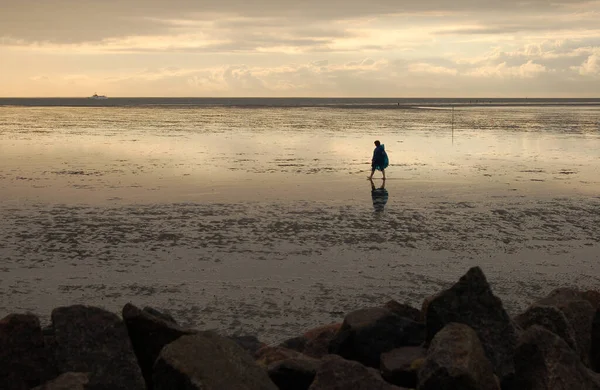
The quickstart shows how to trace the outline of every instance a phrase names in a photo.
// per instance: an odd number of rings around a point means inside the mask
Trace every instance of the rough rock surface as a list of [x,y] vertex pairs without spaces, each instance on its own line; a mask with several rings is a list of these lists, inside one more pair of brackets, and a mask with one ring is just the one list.
[[568,288],[560,288],[553,291],[546,297],[537,303],[539,305],[545,305],[554,306],[564,313],[565,316],[573,328],[577,344],[580,357],[586,366],[590,366],[590,358],[592,347],[592,325],[595,315],[596,309],[588,300],[584,299],[584,295],[577,290]]
[[280,390],[307,390],[311,385],[314,380],[317,371],[321,363],[319,360],[311,358],[296,358],[294,359],[282,360],[269,365],[268,372],[270,378]]
[[412,320],[416,322],[422,322],[421,311],[413,307],[408,304],[400,303],[394,300],[390,300],[383,306],[387,309],[401,317],[407,318]]
[[475,331],[466,325],[457,323],[450,323],[437,333],[431,343],[424,363],[419,373],[419,390],[459,389],[464,390],[501,390],[494,373],[493,367],[487,358]]
[[152,377],[154,364],[163,347],[184,335],[192,334],[198,331],[184,329],[178,326],[175,321],[155,310],[141,310],[135,306],[129,303],[124,306],[122,313],[123,319],[127,327],[128,334],[148,389],[152,389]]
[[16,390],[27,389],[45,382],[56,375],[52,354],[45,345],[39,320],[34,314],[11,314],[0,320],[0,388],[8,390]]
[[381,355],[381,364],[380,368],[383,378],[387,381],[393,384],[409,388],[415,388],[417,385],[417,377],[418,371],[426,355],[426,349],[422,347],[401,347],[385,353]]
[[518,336],[517,328],[506,312],[500,299],[493,295],[492,291],[482,271],[478,266],[469,270],[455,285],[435,296],[428,305],[426,309],[426,316],[427,342],[430,342],[443,327],[452,322],[463,323],[474,329],[478,336],[488,358],[492,364],[496,375],[502,380],[509,380],[514,373],[514,367],[513,358]]
[[126,326],[117,315],[95,307],[89,307],[76,305],[54,309],[51,314],[54,332],[57,366],[60,372],[89,372],[89,382],[85,389],[92,390],[110,389],[117,390],[140,390],[145,389],[144,380],[130,341]]
[[419,323],[420,322],[426,322],[426,315],[428,310],[429,304],[440,294],[435,294],[430,296],[429,296],[424,299],[421,306],[420,319]]
[[352,312],[346,316],[342,325],[335,337],[330,343],[329,352],[343,357],[350,360],[356,360],[370,367],[380,368],[380,355],[395,348],[406,346],[414,346],[422,344],[424,340],[424,325],[399,316],[384,308],[369,308]]
[[596,309],[600,308],[600,292],[598,291],[593,290],[589,290],[581,293],[582,297],[582,298],[586,300],[591,303],[594,308]]
[[173,324],[177,324],[176,320],[169,314],[165,312],[163,312],[151,307],[145,307],[144,306],[143,311],[155,317],[161,318],[162,320],[173,323]]
[[249,354],[231,340],[211,332],[200,332],[193,335],[183,336],[163,348],[155,364],[154,369],[153,381],[155,390],[170,390],[174,389],[189,390],[220,390],[225,389],[248,390],[276,390],[277,386],[269,379],[266,370],[253,361]]
[[515,358],[516,376],[511,390],[600,390],[600,375],[585,367],[577,355],[566,343],[561,337],[540,326],[534,325],[526,330],[521,337],[516,351]]
[[257,351],[254,357],[257,363],[264,366],[268,366],[273,363],[278,361],[297,358],[302,358],[305,356],[297,351],[286,348],[279,346],[265,346]]
[[595,290],[589,290],[582,293],[582,297],[591,304],[595,311],[592,325],[590,355],[590,366],[595,372],[600,372],[600,292]]
[[575,332],[569,321],[561,310],[554,306],[547,306],[533,305],[526,310],[526,311],[515,318],[515,322],[524,330],[534,325],[539,325],[558,335],[575,351],[579,354],[579,347],[575,336]]
[[280,346],[297,351],[314,358],[321,358],[329,353],[329,345],[331,341],[335,336],[339,330],[342,324],[340,323],[335,323],[311,329],[306,332],[301,336],[295,337],[284,341]]
[[590,354],[591,366],[596,372],[600,372],[600,308],[596,310],[592,325],[591,344],[591,352]]
[[335,355],[327,355],[322,359],[322,363],[318,370],[314,381],[309,389],[314,390],[400,390],[404,388],[395,386],[384,381],[380,375],[357,362],[347,360]]
[[31,390],[86,390],[86,385],[89,381],[87,373],[68,372],[63,374],[52,380],[44,384],[34,388]]
[[251,356],[255,355],[257,351],[266,346],[267,345],[259,340],[256,336],[250,335],[245,335],[243,336],[229,336],[229,340],[230,339],[243,349],[248,352]]

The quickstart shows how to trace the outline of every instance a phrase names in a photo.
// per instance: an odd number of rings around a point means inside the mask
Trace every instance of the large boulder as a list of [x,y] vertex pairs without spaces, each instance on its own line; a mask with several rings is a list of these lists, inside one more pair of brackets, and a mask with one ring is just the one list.
[[416,346],[422,344],[424,340],[424,325],[399,316],[384,308],[368,308],[355,311],[346,316],[341,327],[330,344],[329,349],[330,353],[339,355],[347,359],[358,361],[370,367],[379,368],[381,354],[396,348],[404,346]]
[[63,374],[52,380],[34,388],[31,390],[86,390],[86,386],[89,382],[88,373],[83,373],[69,372]]
[[14,390],[29,389],[47,381],[57,375],[52,352],[45,344],[39,320],[34,314],[12,314],[0,320],[0,388],[7,390]]
[[401,347],[382,354],[380,370],[382,375],[385,380],[393,384],[409,388],[415,388],[417,385],[417,375],[426,355],[426,349],[422,347]]
[[55,308],[51,315],[54,332],[57,366],[60,372],[89,372],[89,382],[86,386],[86,390],[102,390],[106,389],[121,390],[140,390],[145,389],[144,380],[129,338],[126,326],[120,318],[114,314],[99,308],[75,305],[75,306]]
[[515,359],[516,375],[511,389],[518,390],[600,390],[600,376],[589,369],[582,363],[578,356],[567,344],[562,338],[543,327],[535,325],[527,329],[522,335],[516,350]]
[[270,378],[280,390],[307,390],[311,385],[314,380],[317,371],[321,363],[319,360],[311,358],[296,358],[279,361],[271,364],[268,368],[268,374]]
[[538,305],[554,306],[563,312],[573,329],[575,338],[577,342],[577,348],[580,358],[587,366],[591,366],[590,358],[592,347],[592,326],[596,309],[584,296],[580,291],[568,288],[560,288],[554,290],[546,297],[536,303]]
[[419,372],[419,390],[459,389],[464,390],[501,390],[494,373],[493,366],[487,358],[475,331],[468,326],[457,323],[450,323],[437,333],[429,347],[425,361]]
[[591,343],[590,354],[590,367],[597,372],[600,372],[600,292],[593,290],[589,290],[582,293],[583,298],[592,304],[592,305],[595,310],[594,317],[592,323]]
[[277,386],[269,379],[266,370],[253,361],[250,355],[230,339],[220,336],[215,333],[207,331],[181,337],[163,348],[154,366],[153,382],[155,390],[170,390],[174,389],[187,390],[218,390],[225,389],[248,390],[276,390]]
[[172,317],[169,313],[161,311],[152,307],[145,307],[144,306],[143,311],[155,317],[161,318],[163,320],[170,323],[177,324],[176,320]]
[[426,307],[426,338],[428,343],[432,341],[436,334],[448,324],[454,322],[467,325],[475,331],[480,340],[486,355],[492,364],[496,375],[502,380],[510,380],[514,372],[513,356],[518,337],[518,330],[503,307],[501,300],[494,295],[482,271],[478,266],[469,270],[455,285],[433,297]]
[[177,325],[174,320],[155,310],[142,310],[129,303],[124,306],[122,313],[123,319],[127,327],[129,337],[147,386],[149,390],[153,388],[152,382],[153,368],[155,362],[163,347],[168,344],[176,340],[181,336],[195,333],[196,331],[182,328]]
[[305,338],[306,342],[302,353],[308,356],[316,358],[320,358],[328,354],[329,346],[330,343],[336,335],[342,325],[341,323],[335,323],[318,327],[306,331],[303,336]]
[[254,358],[258,364],[266,367],[275,362],[291,359],[299,358],[303,358],[305,356],[298,351],[279,346],[266,346],[261,348],[255,353]]
[[588,290],[581,293],[583,299],[587,300],[593,307],[597,309],[600,308],[600,292],[595,290]]
[[575,336],[575,332],[569,321],[563,312],[555,306],[548,306],[532,305],[525,312],[515,317],[515,321],[522,329],[526,329],[534,325],[539,325],[558,335],[575,351],[579,354],[579,347]]
[[315,379],[309,389],[310,390],[402,390],[402,388],[395,386],[384,381],[382,377],[374,370],[368,368],[357,362],[347,360],[335,355],[329,355],[324,357],[316,375]]
[[596,309],[592,325],[591,344],[591,352],[590,354],[591,366],[596,372],[600,372],[600,309]]
[[322,326],[308,330],[303,335],[286,340],[280,346],[297,351],[314,358],[321,358],[329,353],[329,345],[339,330],[342,324],[340,323],[331,324]]
[[252,335],[237,335],[235,336],[229,336],[228,338],[235,342],[239,346],[246,351],[252,356],[258,353],[256,352],[267,345],[259,340],[256,336]]
[[422,322],[422,318],[421,311],[415,308],[408,304],[404,303],[400,303],[394,300],[391,300],[386,303],[384,307],[389,310],[401,317],[407,318],[412,320],[416,322]]

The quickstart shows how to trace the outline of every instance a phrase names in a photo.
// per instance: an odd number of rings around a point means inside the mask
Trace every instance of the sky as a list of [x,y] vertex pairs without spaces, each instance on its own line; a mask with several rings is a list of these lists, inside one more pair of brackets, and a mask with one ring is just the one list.
[[84,97],[96,93],[116,97],[493,97],[600,97],[600,1],[434,0],[126,0],[0,0],[0,97]]

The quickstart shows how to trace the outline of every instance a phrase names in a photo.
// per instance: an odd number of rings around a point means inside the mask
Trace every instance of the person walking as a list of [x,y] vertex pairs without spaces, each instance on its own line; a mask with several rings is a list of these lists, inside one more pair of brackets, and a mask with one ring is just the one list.
[[383,175],[383,180],[386,180],[385,171],[389,164],[389,160],[383,144],[381,144],[379,140],[374,141],[375,147],[373,154],[371,166],[372,170],[369,179],[370,180],[372,179],[375,172],[377,170],[381,171]]

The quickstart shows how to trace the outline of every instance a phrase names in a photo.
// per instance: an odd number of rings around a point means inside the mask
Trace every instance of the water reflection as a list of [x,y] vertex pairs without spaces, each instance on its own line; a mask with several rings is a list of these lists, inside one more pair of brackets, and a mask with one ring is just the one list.
[[373,205],[375,212],[379,213],[383,212],[389,196],[388,192],[385,188],[386,179],[382,179],[382,185],[378,188],[376,187],[374,181],[370,178],[371,188],[371,193]]

